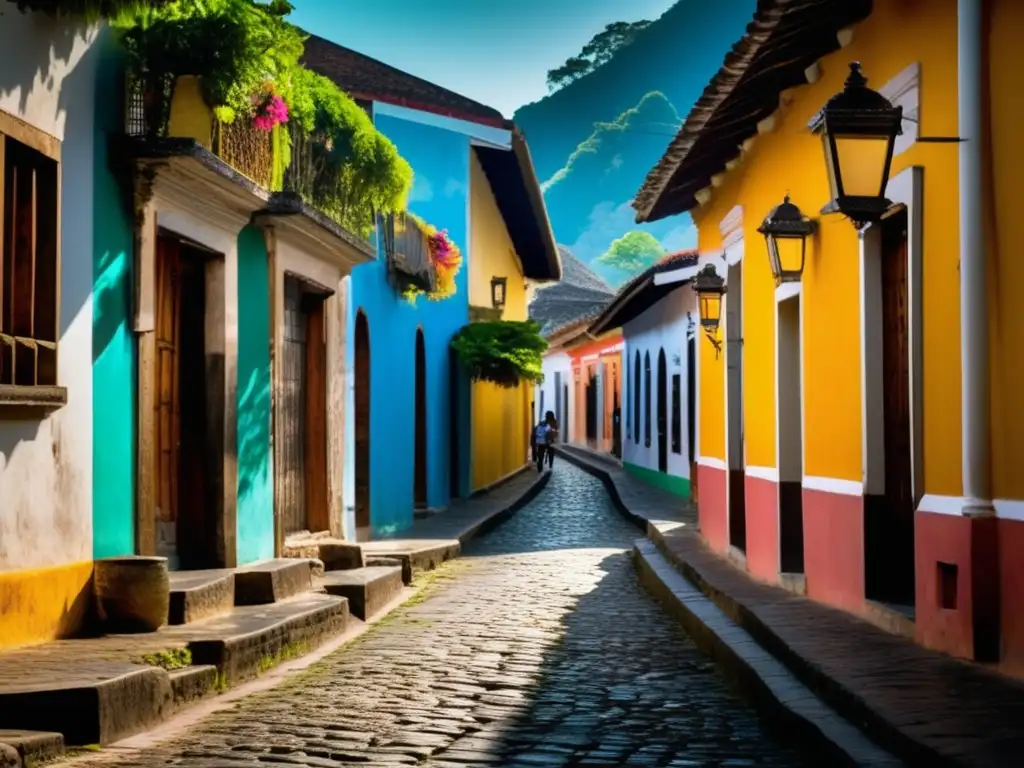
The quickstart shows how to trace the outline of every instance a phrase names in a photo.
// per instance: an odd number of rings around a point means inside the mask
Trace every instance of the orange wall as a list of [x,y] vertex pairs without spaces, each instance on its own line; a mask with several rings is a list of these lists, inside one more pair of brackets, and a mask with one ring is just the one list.
[[[828,199],[828,184],[820,140],[809,133],[807,122],[829,97],[842,89],[850,61],[859,60],[871,86],[879,88],[915,61],[921,64],[921,135],[954,136],[957,128],[956,83],[956,0],[879,0],[871,17],[856,28],[852,44],[821,61],[819,81],[784,93],[773,131],[758,137],[735,170],[728,172],[709,203],[694,212],[702,255],[722,248],[719,222],[737,205],[743,206],[744,398],[747,465],[775,467],[774,282],[770,272],[763,238],[755,231],[766,213],[787,194],[812,218]],[[858,235],[848,221],[838,215],[819,218],[819,231],[810,250],[801,288],[804,318],[805,474],[857,481],[862,480]],[[954,145],[917,143],[893,160],[892,176],[912,165],[925,166],[923,202],[925,265],[923,289],[925,492],[946,495],[960,495],[960,406],[957,194],[957,153]],[[701,341],[701,454],[724,459],[723,370],[724,354],[716,361],[713,346]]]

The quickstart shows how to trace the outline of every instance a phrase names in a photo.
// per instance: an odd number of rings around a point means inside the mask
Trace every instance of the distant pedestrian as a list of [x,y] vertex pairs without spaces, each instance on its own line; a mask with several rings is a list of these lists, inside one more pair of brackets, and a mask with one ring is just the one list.
[[547,438],[547,442],[544,451],[546,455],[549,469],[553,468],[554,450],[554,444],[558,438],[558,423],[553,411],[547,411],[545,415],[545,421],[548,427]]
[[533,459],[539,472],[543,471],[544,462],[549,445],[551,429],[546,418],[535,425],[532,435],[532,439]]

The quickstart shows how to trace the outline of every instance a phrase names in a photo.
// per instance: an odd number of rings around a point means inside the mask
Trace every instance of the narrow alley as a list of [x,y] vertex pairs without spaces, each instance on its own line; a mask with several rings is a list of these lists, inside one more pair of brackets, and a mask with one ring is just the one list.
[[627,553],[638,532],[617,514],[600,482],[565,462],[557,462],[548,488],[495,532],[471,544],[465,557],[441,572],[424,600],[407,605],[360,639],[278,687],[210,717],[200,729],[137,756],[98,756],[83,765],[183,766],[233,768],[257,763],[316,767],[425,765],[430,766],[800,766],[802,758],[767,735],[756,715],[735,696],[711,664],[639,586]]

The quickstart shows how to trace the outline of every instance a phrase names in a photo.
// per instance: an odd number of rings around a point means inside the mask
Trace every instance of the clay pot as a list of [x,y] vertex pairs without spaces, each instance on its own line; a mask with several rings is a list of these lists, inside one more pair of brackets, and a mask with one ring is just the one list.
[[94,586],[98,615],[104,631],[114,633],[131,633],[154,632],[167,623],[169,606],[169,579],[167,557],[127,556],[97,560],[94,564]]

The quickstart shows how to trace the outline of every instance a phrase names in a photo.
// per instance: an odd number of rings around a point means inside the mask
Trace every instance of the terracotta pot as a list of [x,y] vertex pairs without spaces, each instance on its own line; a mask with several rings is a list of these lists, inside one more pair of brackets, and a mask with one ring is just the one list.
[[167,623],[169,606],[169,579],[167,557],[126,556],[97,560],[94,565],[94,587],[99,618],[105,631],[122,633],[154,632]]

